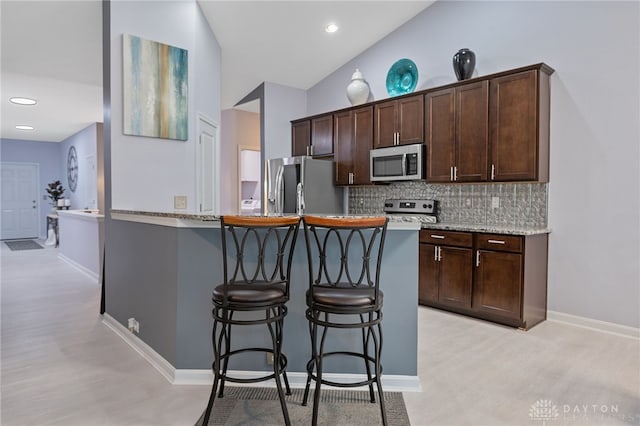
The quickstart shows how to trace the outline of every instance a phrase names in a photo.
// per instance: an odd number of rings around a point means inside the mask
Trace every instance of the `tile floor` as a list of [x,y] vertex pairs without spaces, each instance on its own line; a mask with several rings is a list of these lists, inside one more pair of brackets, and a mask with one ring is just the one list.
[[[11,252],[1,243],[1,424],[5,426],[44,425],[84,426],[89,425],[193,425],[206,404],[209,390],[208,386],[178,386],[170,384],[133,350],[103,324],[99,315],[99,287],[82,274],[58,258],[56,249]],[[424,392],[404,394],[412,425],[548,425],[640,425],[640,341],[548,321],[524,332],[427,308],[419,307],[419,375]]]

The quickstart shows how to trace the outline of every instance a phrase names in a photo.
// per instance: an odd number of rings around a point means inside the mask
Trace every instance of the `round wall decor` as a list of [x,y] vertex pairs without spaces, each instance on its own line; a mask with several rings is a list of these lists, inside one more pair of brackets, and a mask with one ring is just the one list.
[[68,153],[67,162],[67,174],[68,184],[71,191],[74,193],[77,187],[78,175],[78,164],[77,153],[75,148],[72,144],[69,149]]

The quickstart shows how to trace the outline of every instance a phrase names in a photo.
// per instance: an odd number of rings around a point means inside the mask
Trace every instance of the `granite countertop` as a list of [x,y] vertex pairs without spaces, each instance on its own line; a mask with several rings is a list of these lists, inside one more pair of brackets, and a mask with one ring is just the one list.
[[[117,220],[126,220],[136,222],[178,227],[214,227],[219,225],[221,215],[207,215],[187,213],[153,212],[111,209],[111,213],[113,218]],[[390,220],[388,226],[388,230],[411,230],[416,231],[420,229],[420,222],[416,221],[400,221]],[[341,215],[338,217],[371,217],[371,215],[353,214],[355,215]],[[331,217],[336,215],[327,215]]]
[[[423,229],[446,230],[470,232],[480,232],[510,235],[523,235],[521,236],[543,234],[552,232],[549,228],[540,228],[476,224],[432,223],[421,223],[416,220],[409,220],[394,216],[390,216],[389,227],[390,230],[414,230]],[[139,216],[141,220],[143,216],[160,219],[171,219],[179,221],[189,221],[181,226],[189,226],[189,223],[199,222],[203,223],[210,222],[219,222],[221,215],[208,215],[188,213],[150,212],[142,211],[120,210],[115,209],[110,212],[116,215],[122,215]],[[369,216],[371,215],[359,215],[343,215],[347,217]]]
[[443,223],[436,223],[434,224],[422,224],[422,229],[447,230],[457,231],[476,232],[493,233],[497,234],[518,235],[524,236],[529,235],[547,234],[551,232],[550,228],[541,228],[523,227],[500,225],[461,224]]

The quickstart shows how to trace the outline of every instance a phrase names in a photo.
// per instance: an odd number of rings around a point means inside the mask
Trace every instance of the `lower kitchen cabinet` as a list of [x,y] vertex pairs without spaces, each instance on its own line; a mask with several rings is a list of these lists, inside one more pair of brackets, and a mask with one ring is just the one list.
[[419,253],[420,262],[419,269],[419,302],[427,305],[436,304],[471,309],[472,293],[472,265],[473,255],[471,234],[454,232],[427,232],[421,231]]
[[521,236],[496,234],[424,230],[420,230],[419,303],[511,326],[527,329],[546,319],[548,234]]

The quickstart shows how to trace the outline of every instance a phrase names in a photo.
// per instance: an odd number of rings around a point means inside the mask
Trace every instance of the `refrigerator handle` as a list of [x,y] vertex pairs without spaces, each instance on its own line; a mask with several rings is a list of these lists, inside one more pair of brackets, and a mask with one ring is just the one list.
[[270,161],[266,161],[266,171],[267,193],[267,199],[269,203],[274,204],[275,202],[274,190],[273,186],[274,184],[272,178],[271,168],[271,164]]
[[303,186],[301,182],[300,181],[297,185],[296,193],[297,197],[296,196],[297,202],[297,214],[301,216],[304,212],[305,206],[304,195]]
[[284,166],[281,165],[278,169],[276,173],[275,186],[275,209],[274,213],[280,214],[283,212],[284,204],[282,186],[283,188],[283,180]]

